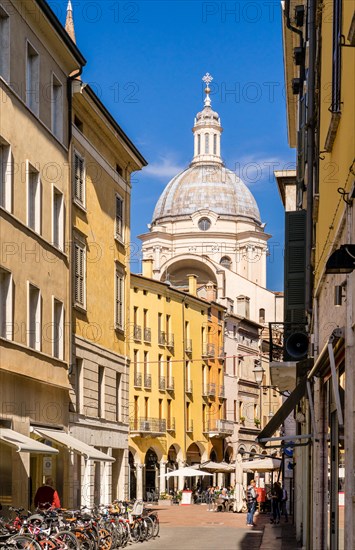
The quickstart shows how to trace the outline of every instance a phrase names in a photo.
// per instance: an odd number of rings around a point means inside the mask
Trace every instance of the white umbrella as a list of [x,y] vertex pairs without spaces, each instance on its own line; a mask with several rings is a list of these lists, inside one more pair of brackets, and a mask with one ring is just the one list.
[[201,470],[197,470],[190,467],[185,467],[166,473],[163,477],[169,478],[172,477],[191,477],[200,476],[213,475],[209,473]]
[[203,470],[214,473],[230,473],[235,471],[235,465],[229,464],[223,461],[224,462],[217,463],[212,461],[208,461],[200,465],[194,465],[193,468],[203,468]]
[[249,470],[261,472],[266,472],[279,469],[281,462],[281,458],[267,458],[261,459],[251,461],[243,462],[242,464],[243,470]]

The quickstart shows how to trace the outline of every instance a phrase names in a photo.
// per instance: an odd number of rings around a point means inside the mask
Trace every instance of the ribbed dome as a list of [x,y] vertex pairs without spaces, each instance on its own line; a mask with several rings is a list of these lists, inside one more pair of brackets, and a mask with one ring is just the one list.
[[259,224],[261,223],[259,210],[256,202],[252,194],[243,182],[232,171],[220,166],[204,164],[195,164],[177,175],[168,184],[157,202],[153,216],[152,223],[159,223],[165,219],[178,218],[190,215],[202,209],[208,209],[223,217],[243,217],[248,218]]

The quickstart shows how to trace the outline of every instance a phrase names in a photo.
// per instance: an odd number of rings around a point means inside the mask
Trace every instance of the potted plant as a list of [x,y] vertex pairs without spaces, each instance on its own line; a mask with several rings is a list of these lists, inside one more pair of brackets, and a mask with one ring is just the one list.
[[259,418],[255,417],[254,420],[255,425],[258,427],[260,426],[261,422]]
[[243,424],[244,424],[245,420],[245,416],[240,416],[240,423]]
[[171,505],[172,503],[172,496],[169,494],[165,492],[163,492],[159,494],[158,505]]

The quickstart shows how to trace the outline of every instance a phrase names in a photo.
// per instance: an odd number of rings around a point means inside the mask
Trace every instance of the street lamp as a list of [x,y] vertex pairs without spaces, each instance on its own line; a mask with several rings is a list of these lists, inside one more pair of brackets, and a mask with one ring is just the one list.
[[256,362],[254,366],[254,367],[253,371],[256,383],[260,386],[262,384],[263,378],[265,371],[261,365],[260,362]]

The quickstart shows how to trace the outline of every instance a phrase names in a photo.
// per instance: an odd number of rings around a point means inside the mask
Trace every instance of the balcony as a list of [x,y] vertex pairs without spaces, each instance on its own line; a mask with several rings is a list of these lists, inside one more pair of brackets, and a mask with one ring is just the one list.
[[207,386],[207,395],[213,397],[215,397],[216,393],[216,384],[214,383],[209,383]]
[[151,343],[151,329],[149,328],[144,328],[144,342],[149,343]]
[[143,387],[142,386],[142,374],[138,373],[135,373],[134,376],[134,387],[139,388]]
[[225,387],[226,386],[223,385],[219,386],[218,391],[218,397],[221,398],[225,398]]
[[172,418],[167,420],[167,425],[166,430],[169,432],[175,432],[175,418]]
[[144,374],[144,388],[147,389],[151,389],[152,385],[152,379],[150,374],[146,374],[145,376]]
[[166,333],[163,331],[159,331],[158,336],[158,344],[161,346],[165,346],[166,344],[167,339],[166,338]]
[[229,420],[221,419],[213,419],[208,421],[208,431],[209,437],[213,437],[224,438],[233,434],[234,428],[234,422]]
[[166,387],[166,378],[161,376],[159,378],[159,390],[161,391],[165,391]]
[[192,394],[193,392],[193,384],[191,380],[186,380],[186,384],[185,391],[187,394]]
[[166,335],[166,346],[171,349],[175,348],[174,347],[174,334],[169,333],[169,334]]
[[202,356],[203,357],[214,357],[215,353],[215,345],[210,343],[208,343],[203,345]]
[[185,344],[185,351],[187,354],[191,354],[192,352],[192,339],[186,339]]
[[172,377],[168,377],[167,379],[166,386],[166,390],[172,392],[174,391],[175,387],[174,382],[174,378]]
[[166,433],[167,429],[166,424],[166,420],[157,418],[148,418],[141,417],[130,420],[130,435],[133,437],[156,436],[162,435]]
[[133,336],[134,340],[137,341],[141,342],[142,338],[142,329],[140,325],[134,325]]
[[192,421],[187,421],[186,428],[186,432],[188,433],[192,433],[193,431],[193,421],[191,420]]
[[209,393],[208,395],[208,384],[203,384],[202,387],[202,397],[208,397]]
[[220,360],[224,360],[225,358],[225,351],[223,346],[219,348],[218,357]]

